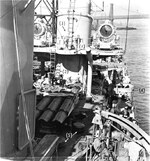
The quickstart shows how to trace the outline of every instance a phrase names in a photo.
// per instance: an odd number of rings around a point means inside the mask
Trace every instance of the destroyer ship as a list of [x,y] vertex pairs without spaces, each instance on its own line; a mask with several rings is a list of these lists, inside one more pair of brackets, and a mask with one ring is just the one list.
[[[13,160],[62,161],[84,160],[89,161],[144,161],[148,160],[150,153],[150,136],[139,127],[134,115],[135,109],[132,100],[134,87],[131,83],[124,57],[124,51],[119,44],[119,37],[113,24],[112,19],[108,20],[101,24],[93,34],[91,32],[92,23],[93,19],[91,15],[91,0],[86,0],[82,1],[76,0],[59,0],[28,1],[11,0],[7,1],[0,1],[1,5],[1,66],[0,70],[1,76],[1,124],[0,122],[1,130],[0,140],[1,148],[0,152],[1,159]],[[42,2],[48,9],[47,13],[42,11],[42,7],[37,8]]]

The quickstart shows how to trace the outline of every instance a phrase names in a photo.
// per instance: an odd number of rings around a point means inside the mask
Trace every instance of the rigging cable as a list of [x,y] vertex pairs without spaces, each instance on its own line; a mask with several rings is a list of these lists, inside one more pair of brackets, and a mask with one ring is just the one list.
[[7,16],[7,14],[9,14],[15,6],[16,6],[21,2],[23,1],[21,0],[17,2],[13,7],[9,8],[9,10],[4,13],[4,14],[0,16],[0,19],[5,18],[3,17]]
[[31,135],[31,131],[29,125],[29,121],[27,113],[26,104],[24,93],[24,88],[22,75],[21,64],[19,56],[19,47],[18,34],[17,19],[17,15],[16,8],[14,0],[12,2],[12,3],[14,7],[13,8],[13,20],[14,32],[15,40],[16,52],[17,60],[18,70],[20,81],[21,95],[23,107],[23,113],[25,120],[25,126],[27,134],[27,135],[29,142],[30,150],[32,158],[33,161],[35,160],[33,150],[32,140]]
[[[27,9],[31,2],[32,4],[33,0],[28,0],[28,1],[25,5],[23,10],[21,11],[23,12]],[[34,1],[35,1],[36,0],[34,0]]]
[[92,0],[92,2],[95,6],[97,8],[101,11],[104,11],[104,8],[99,7],[96,3]]
[[128,8],[127,21],[126,30],[125,43],[124,53],[126,53],[127,46],[128,36],[128,27],[129,23],[130,9],[130,0],[129,0],[128,4]]

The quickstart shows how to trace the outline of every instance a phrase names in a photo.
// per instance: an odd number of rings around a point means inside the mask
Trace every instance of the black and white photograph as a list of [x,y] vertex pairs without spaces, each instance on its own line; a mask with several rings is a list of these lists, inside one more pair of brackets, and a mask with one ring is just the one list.
[[0,161],[150,161],[150,4],[149,0],[0,0],[0,111]]

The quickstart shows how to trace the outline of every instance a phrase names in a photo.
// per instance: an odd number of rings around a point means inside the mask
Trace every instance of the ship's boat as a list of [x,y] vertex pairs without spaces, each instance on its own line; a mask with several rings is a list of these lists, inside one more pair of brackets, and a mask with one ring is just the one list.
[[123,57],[124,51],[119,44],[119,37],[116,32],[116,29],[112,22],[112,19],[106,21],[100,25],[93,35],[91,32],[93,19],[91,15],[91,0],[86,0],[82,1],[78,0],[35,0],[37,1],[27,0],[22,1],[16,0],[8,0],[6,1],[0,1],[1,7],[1,52],[0,67],[1,81],[0,89],[1,91],[1,120],[0,124],[1,128],[0,143],[1,144],[0,155],[1,159],[20,160],[48,160],[52,161],[61,160],[69,161],[74,160],[99,161],[122,161],[138,160],[146,161],[150,153],[150,136],[139,127],[135,115],[135,109],[132,98],[134,86],[131,83],[126,64]]

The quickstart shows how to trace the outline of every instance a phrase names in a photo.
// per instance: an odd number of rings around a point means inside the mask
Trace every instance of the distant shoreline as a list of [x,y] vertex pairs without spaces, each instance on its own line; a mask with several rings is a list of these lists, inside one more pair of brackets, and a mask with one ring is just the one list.
[[115,29],[120,30],[137,30],[137,28],[133,27],[118,27]]

